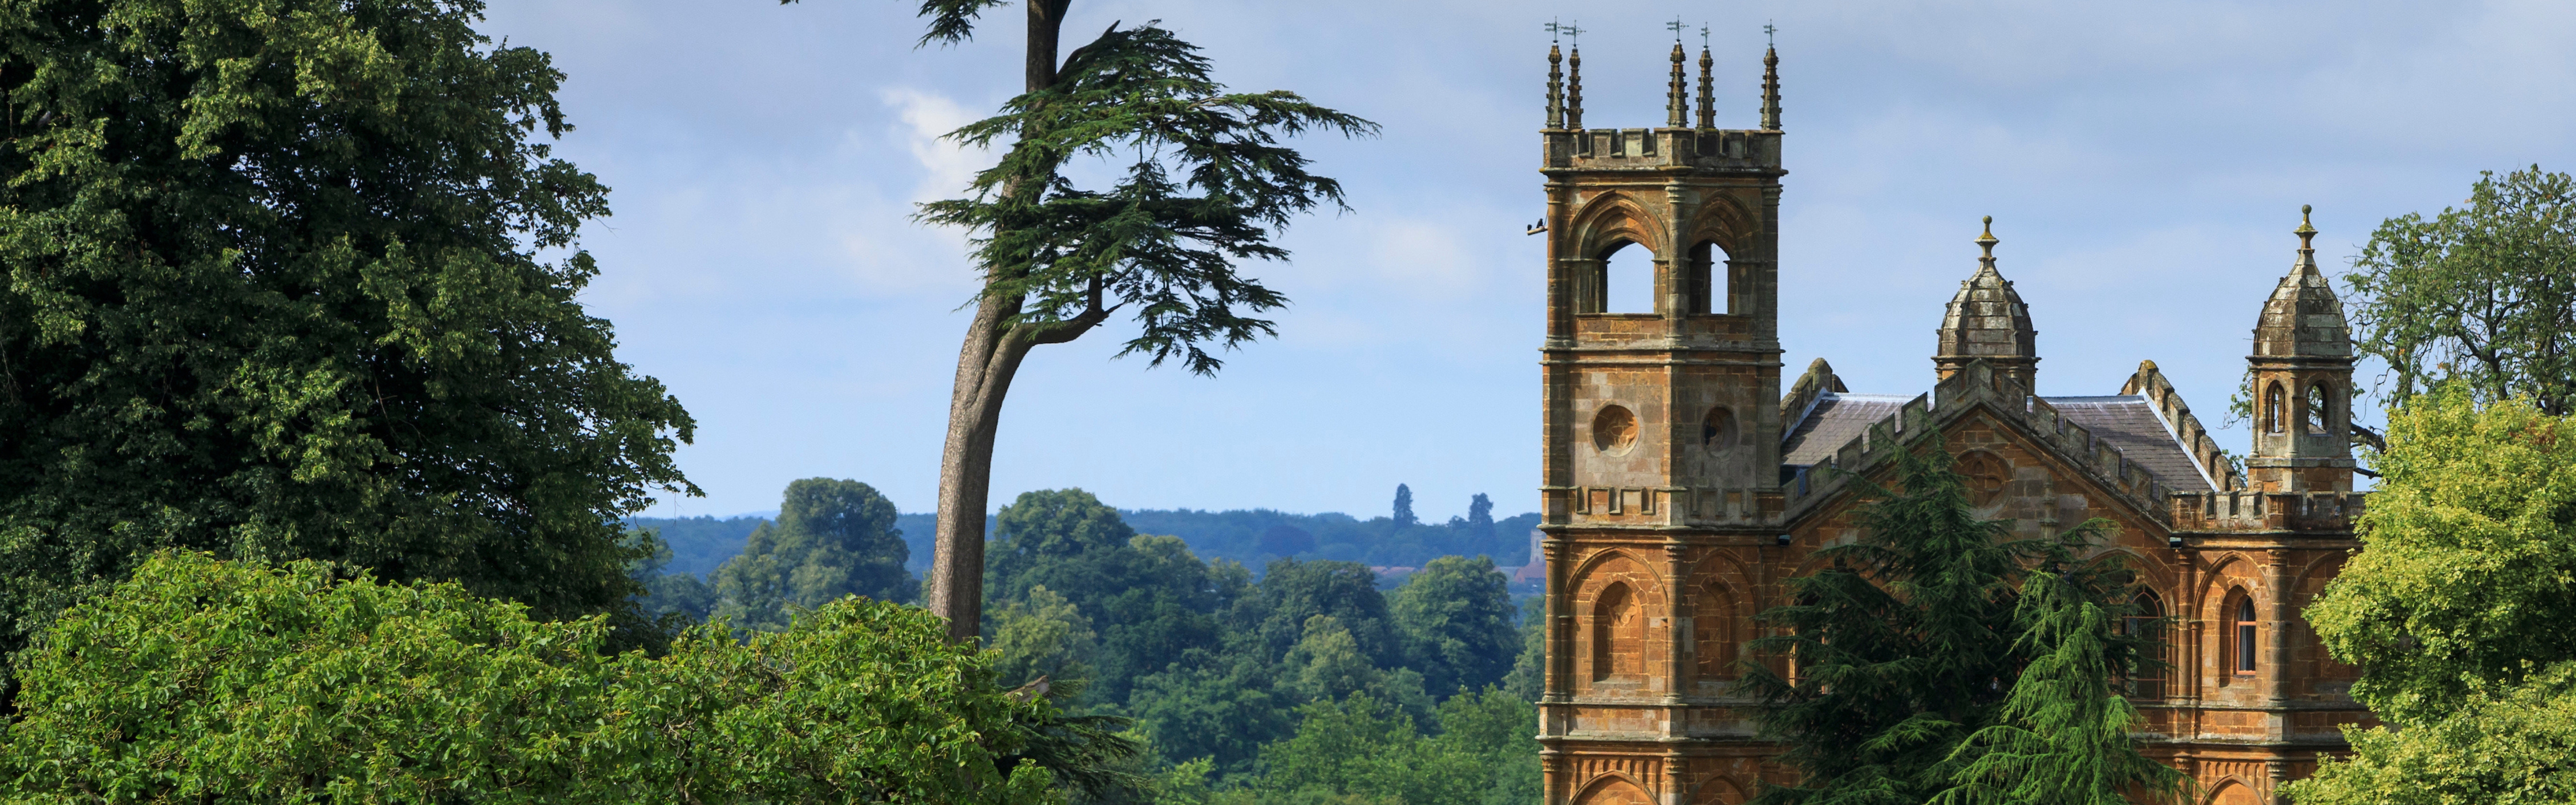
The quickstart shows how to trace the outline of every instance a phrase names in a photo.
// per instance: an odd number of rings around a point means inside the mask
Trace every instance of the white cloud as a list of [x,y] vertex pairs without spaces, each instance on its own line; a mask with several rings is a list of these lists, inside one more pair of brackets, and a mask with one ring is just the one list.
[[967,147],[947,138],[948,133],[982,118],[947,96],[916,89],[898,87],[881,92],[884,103],[897,111],[898,131],[918,165],[927,173],[914,187],[910,200],[919,203],[959,196],[978,172],[997,161],[990,149]]

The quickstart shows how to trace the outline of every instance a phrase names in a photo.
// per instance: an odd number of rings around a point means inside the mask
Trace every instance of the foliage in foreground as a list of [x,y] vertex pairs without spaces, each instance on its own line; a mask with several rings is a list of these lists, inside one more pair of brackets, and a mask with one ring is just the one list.
[[850,597],[815,608],[786,630],[737,643],[721,623],[684,632],[667,657],[602,653],[606,621],[536,622],[522,605],[479,598],[452,584],[390,585],[364,577],[338,581],[322,563],[298,562],[276,570],[188,554],[162,554],[145,563],[130,581],[67,612],[19,664],[22,712],[0,745],[0,770],[11,782],[10,803],[132,802],[615,803],[674,800],[707,803],[848,801],[1001,803],[1062,801],[1045,759],[1093,764],[1132,754],[1132,746],[1056,717],[1045,699],[1001,690],[992,683],[988,655],[947,642],[944,624],[923,610]]
[[1788,633],[1755,641],[1754,650],[1791,656],[1798,674],[1786,678],[1761,665],[1748,666],[1746,686],[1766,700],[1762,729],[1787,744],[1782,760],[1802,774],[1796,785],[1766,784],[1756,802],[1843,805],[1943,801],[1991,803],[2118,802],[2126,789],[2176,787],[2179,775],[2143,758],[2125,737],[2136,712],[2108,689],[2111,671],[2137,668],[2140,641],[2112,628],[2133,609],[2135,589],[2112,552],[2086,562],[2075,558],[2101,537],[2097,521],[2050,540],[2012,540],[2004,522],[1978,519],[1945,450],[1900,451],[1896,482],[1855,514],[1865,536],[1818,552],[1827,567],[1792,581],[1793,602],[1760,616]]
[[2453,382],[2414,398],[2391,413],[2386,452],[2373,462],[2384,476],[2358,526],[2363,546],[2306,614],[2333,656],[2363,668],[2352,694],[2394,726],[2345,730],[2355,749],[2349,760],[2322,764],[2315,778],[2293,784],[2288,793],[2300,803],[2528,803],[2576,801],[2576,774],[2565,761],[2576,749],[2576,639],[2565,626],[2576,617],[2576,417],[2550,416],[2526,398],[2481,402],[2478,390]]
[[2314,777],[2289,784],[2287,794],[2301,805],[2558,805],[2576,800],[2576,766],[2566,762],[2576,755],[2576,663],[2560,663],[2520,685],[2476,687],[2459,699],[2456,710],[2398,731],[2379,728],[2345,731],[2354,751],[2348,758],[2322,764]]
[[616,360],[610,324],[585,313],[577,296],[599,269],[576,240],[581,224],[606,215],[605,188],[542,142],[571,130],[554,95],[563,77],[544,52],[495,44],[474,30],[483,6],[474,0],[11,0],[0,4],[0,93],[5,93],[8,134],[0,151],[0,533],[0,652],[17,651],[59,610],[122,579],[144,555],[172,547],[258,561],[317,558],[365,567],[387,579],[459,580],[476,593],[519,600],[545,619],[625,611],[636,584],[624,572],[633,553],[613,521],[646,505],[648,489],[689,488],[669,456],[693,422],[661,385]]

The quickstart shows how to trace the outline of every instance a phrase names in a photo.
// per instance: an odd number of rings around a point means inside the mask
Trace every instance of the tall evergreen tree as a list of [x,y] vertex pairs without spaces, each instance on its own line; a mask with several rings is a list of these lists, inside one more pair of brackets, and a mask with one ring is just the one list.
[[1495,524],[1492,516],[1493,504],[1485,493],[1477,493],[1472,497],[1466,524],[1471,534],[1479,540],[1489,540],[1494,536]]
[[2115,553],[2102,553],[2093,562],[2072,562],[2073,552],[2093,535],[2087,532],[2054,547],[2020,585],[2015,617],[2017,656],[2027,659],[1994,722],[1971,735],[1949,757],[1951,788],[1932,800],[1932,805],[2130,805],[2132,793],[2174,794],[2188,782],[2180,773],[2139,753],[2130,734],[2140,720],[2134,706],[2113,688],[2117,680],[2132,677],[2153,661],[2117,627],[2131,612],[2103,602],[2133,600],[2132,576]]
[[[1197,48],[1155,25],[1110,29],[1060,59],[1061,32],[1073,0],[1024,0],[1023,90],[997,114],[951,134],[968,146],[1009,145],[998,165],[979,173],[962,198],[924,204],[921,219],[970,231],[983,283],[958,358],[941,466],[936,553],[929,581],[929,608],[947,618],[956,639],[974,638],[981,619],[984,539],[992,458],[1002,406],[1020,363],[1038,346],[1075,341],[1123,309],[1140,327],[1118,353],[1179,360],[1195,373],[1212,375],[1223,363],[1212,352],[1276,333],[1271,322],[1255,316],[1285,305],[1285,297],[1238,270],[1242,260],[1284,260],[1289,252],[1271,240],[1291,219],[1321,204],[1342,204],[1337,181],[1307,172],[1307,159],[1278,141],[1312,130],[1367,137],[1377,124],[1314,104],[1290,92],[1228,93]],[[918,44],[956,44],[972,37],[982,12],[1007,0],[922,0],[918,14],[930,22]],[[1089,158],[1110,161],[1110,186],[1085,189],[1067,167]]]
[[1407,527],[1416,525],[1420,522],[1413,509],[1413,497],[1407,485],[1400,483],[1396,490],[1392,510],[1392,518],[1397,527]]
[[[1787,633],[1754,641],[1755,650],[1788,659],[1793,673],[1784,677],[1761,665],[1748,670],[1745,685],[1765,700],[1762,729],[1788,746],[1782,760],[1801,771],[1797,785],[1766,785],[1756,802],[1843,805],[1923,802],[2006,762],[1971,748],[1970,740],[2029,751],[2004,739],[2015,733],[1979,732],[1997,726],[2119,731],[2119,741],[2052,748],[2051,763],[2127,767],[2126,705],[2072,702],[2138,656],[2129,638],[2104,632],[2135,594],[2114,565],[2085,566],[2080,584],[2030,581],[2027,567],[2064,572],[2100,527],[2091,522],[2055,540],[2013,539],[2006,522],[1979,519],[1947,452],[1934,448],[1922,455],[1900,449],[1893,489],[1881,487],[1855,515],[1864,537],[1818,551],[1827,567],[1789,583],[1794,603],[1768,610],[1760,618]],[[2040,657],[2072,653],[2039,665],[2045,673],[2022,686],[2022,668]],[[2051,597],[2024,607],[2016,590],[2030,582]],[[2100,680],[2077,685],[2074,677],[2101,670]],[[1916,445],[1939,445],[1937,432]]]

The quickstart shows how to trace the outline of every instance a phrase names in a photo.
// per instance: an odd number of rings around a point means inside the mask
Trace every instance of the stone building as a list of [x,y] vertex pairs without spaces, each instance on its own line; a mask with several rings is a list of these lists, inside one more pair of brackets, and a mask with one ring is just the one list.
[[[1676,44],[1664,127],[1589,129],[1582,122],[1580,56],[1551,50],[1543,147],[1548,265],[1543,373],[1543,503],[1549,670],[1540,712],[1547,802],[1553,805],[1689,805],[1743,802],[1764,779],[1785,780],[1774,746],[1756,737],[1754,705],[1734,688],[1746,650],[1762,628],[1754,614],[1782,602],[1784,580],[1810,571],[1813,549],[1854,537],[1855,475],[1885,477],[1895,451],[1934,431],[1969,481],[1976,506],[2026,535],[2046,535],[2098,516],[2117,524],[2114,544],[2147,579],[2146,608],[2176,619],[2163,631],[2167,674],[2126,683],[2148,721],[2140,737],[2150,752],[2201,782],[2198,802],[2256,805],[2343,744],[2336,727],[2369,719],[2345,694],[2356,670],[2328,659],[2298,613],[2356,544],[2348,527],[2365,500],[2354,490],[2346,404],[2354,357],[2338,301],[2315,263],[2304,220],[2293,266],[2267,300],[2244,300],[2255,321],[2256,434],[2240,474],[2156,365],[2143,361],[2122,388],[2099,396],[2035,397],[2038,354],[2030,312],[1998,267],[1990,227],[1977,265],[1950,301],[1937,336],[1930,394],[1854,394],[1820,358],[1783,391],[1777,313],[1777,241],[1783,167],[1776,51],[1767,54],[1758,129],[1717,129],[1708,52],[1700,54],[1695,106]],[[1605,313],[1607,259],[1624,247],[1652,255],[1653,313]]]

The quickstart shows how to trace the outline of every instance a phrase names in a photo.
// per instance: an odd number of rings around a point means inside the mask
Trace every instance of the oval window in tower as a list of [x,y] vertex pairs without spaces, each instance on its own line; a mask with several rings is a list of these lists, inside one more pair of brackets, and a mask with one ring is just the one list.
[[1610,455],[1623,455],[1635,444],[1639,436],[1639,427],[1635,417],[1628,409],[1615,404],[1606,406],[1597,413],[1592,425],[1592,436],[1597,449]]
[[1722,405],[1711,409],[1704,418],[1702,436],[1704,446],[1712,451],[1722,450],[1735,444],[1737,437],[1735,417],[1729,409]]

